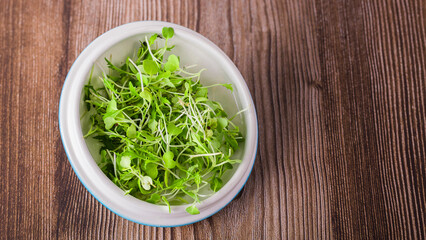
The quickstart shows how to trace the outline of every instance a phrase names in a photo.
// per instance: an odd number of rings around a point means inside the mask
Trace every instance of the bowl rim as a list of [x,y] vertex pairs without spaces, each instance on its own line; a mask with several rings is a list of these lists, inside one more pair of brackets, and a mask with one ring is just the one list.
[[[245,81],[238,69],[229,57],[218,47],[212,42],[200,34],[183,26],[163,21],[137,21],[118,26],[104,33],[91,42],[78,56],[72,65],[64,81],[60,96],[58,116],[59,120],[59,127],[62,143],[68,159],[73,170],[82,184],[89,192],[99,202],[112,212],[125,219],[144,225],[156,227],[174,227],[188,225],[205,219],[217,213],[231,202],[239,193],[245,185],[252,171],[256,159],[258,144],[258,121],[253,99]],[[104,196],[102,196],[98,187],[88,186],[94,182],[85,182],[91,178],[84,176],[85,172],[79,168],[78,154],[75,151],[85,147],[88,153],[85,141],[81,142],[81,138],[70,137],[67,129],[69,120],[66,114],[74,111],[67,110],[61,111],[67,107],[68,100],[76,95],[69,95],[70,88],[74,88],[74,93],[77,87],[71,84],[74,75],[75,75],[78,67],[87,62],[87,58],[97,59],[106,51],[121,41],[139,34],[143,34],[151,32],[143,29],[152,28],[156,28],[160,29],[165,26],[173,27],[176,31],[196,38],[197,41],[206,45],[220,57],[224,59],[229,66],[229,68],[236,77],[235,81],[239,83],[244,96],[248,99],[248,104],[250,113],[249,117],[251,121],[251,129],[254,141],[250,141],[251,150],[249,156],[244,158],[250,160],[249,165],[241,177],[232,187],[240,187],[236,189],[231,188],[227,193],[233,193],[231,197],[227,196],[227,200],[222,202],[207,214],[191,215],[175,224],[155,224],[128,216],[123,212],[111,206],[113,204]],[[102,48],[95,48],[95,44],[101,44]],[[113,41],[103,41],[108,39],[113,36]],[[83,84],[85,80],[78,80]],[[140,202],[144,201],[134,198]],[[89,153],[90,158],[94,158]],[[98,171],[102,171],[97,166]],[[81,88],[78,88],[80,92],[81,94]],[[101,172],[105,178],[108,178]],[[75,108],[79,109],[79,105]],[[110,180],[109,182],[115,186]]]

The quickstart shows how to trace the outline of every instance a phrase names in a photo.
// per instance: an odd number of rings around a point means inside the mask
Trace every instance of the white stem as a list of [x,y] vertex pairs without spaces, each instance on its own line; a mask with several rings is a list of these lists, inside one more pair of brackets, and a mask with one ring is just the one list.
[[219,152],[218,153],[214,153],[204,154],[190,155],[184,154],[182,155],[189,156],[191,158],[198,157],[207,156],[211,156],[220,155],[223,153]]
[[142,74],[140,70],[134,62],[129,58],[129,60],[132,64],[137,70],[139,74],[140,78],[141,86],[141,90],[143,93],[144,89],[143,82]]
[[150,47],[149,40],[148,42],[147,36],[145,36],[145,40],[147,44],[148,50],[153,59],[154,60],[158,62],[160,62],[154,55],[151,50]]

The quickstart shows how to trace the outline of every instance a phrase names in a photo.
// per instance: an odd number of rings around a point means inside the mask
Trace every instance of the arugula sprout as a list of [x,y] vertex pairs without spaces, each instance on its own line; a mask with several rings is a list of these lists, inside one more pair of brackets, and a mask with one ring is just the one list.
[[169,39],[173,37],[174,35],[174,29],[171,27],[164,27],[162,30],[162,34],[165,39]]
[[[127,58],[123,65],[117,67],[110,60],[105,59],[110,72],[99,77],[101,88],[96,88],[90,73],[90,79],[83,92],[86,107],[92,124],[85,137],[93,137],[103,144],[100,151],[101,159],[98,165],[109,178],[126,193],[150,203],[167,206],[170,213],[172,205],[193,203],[185,210],[190,214],[199,214],[196,204],[223,187],[222,175],[241,160],[230,159],[243,138],[237,126],[230,121],[220,103],[208,99],[208,88],[216,86],[222,86],[232,91],[232,84],[218,84],[207,86],[200,84],[201,71],[197,73],[191,73],[181,68],[179,56],[169,54],[166,61],[164,54],[174,47],[167,44],[174,35],[173,28],[164,27],[161,35],[155,34],[145,39],[137,50],[134,58]],[[155,44],[163,40],[164,47],[156,49]]]

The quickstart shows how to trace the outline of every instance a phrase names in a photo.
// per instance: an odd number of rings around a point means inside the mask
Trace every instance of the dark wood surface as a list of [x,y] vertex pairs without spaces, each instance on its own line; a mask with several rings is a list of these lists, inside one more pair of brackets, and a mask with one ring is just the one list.
[[[69,0],[47,1],[0,0],[0,235],[2,239],[45,239],[49,238],[72,239],[280,239],[426,239],[426,172],[425,168],[426,136],[426,40],[426,5],[424,0],[391,1],[377,0],[341,1],[313,0],[141,1],[89,1]],[[259,147],[255,167],[241,195],[216,215],[192,225],[175,228],[153,228],[129,222],[106,209],[89,194],[72,171],[61,143],[58,126],[58,106],[61,89],[68,70],[80,52],[100,34],[118,25],[139,20],[163,20],[183,25],[204,35],[225,51],[236,64],[245,78],[254,99],[259,121]]]

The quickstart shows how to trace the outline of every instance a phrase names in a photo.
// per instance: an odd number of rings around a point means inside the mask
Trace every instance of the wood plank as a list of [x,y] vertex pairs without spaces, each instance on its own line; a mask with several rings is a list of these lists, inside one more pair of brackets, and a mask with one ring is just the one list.
[[[0,239],[30,238],[91,239],[329,239],[363,238],[426,239],[426,167],[426,121],[426,53],[425,2],[418,0],[407,1],[261,0],[192,1],[188,0],[98,1],[76,0],[46,1],[0,0],[0,137]],[[243,191],[225,208],[210,218],[188,226],[173,228],[153,228],[128,221],[111,212],[94,199],[82,185],[70,167],[61,143],[58,126],[58,107],[61,88],[69,68],[82,50],[100,34],[121,24],[141,20],[159,20],[177,23],[199,32],[217,44],[235,63],[246,80],[255,102],[259,123],[259,149],[254,169]]]

